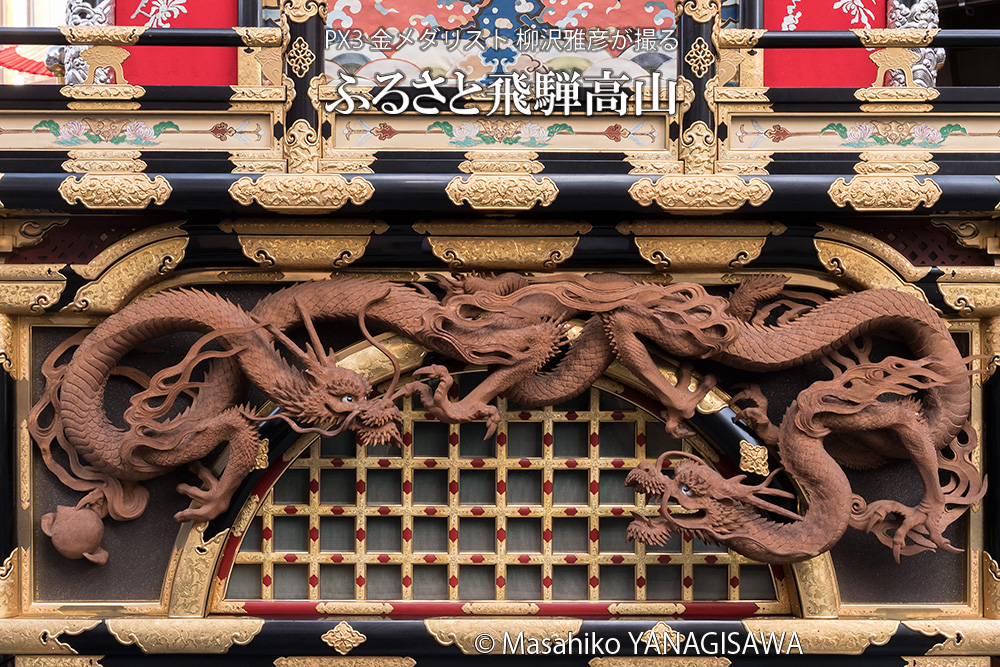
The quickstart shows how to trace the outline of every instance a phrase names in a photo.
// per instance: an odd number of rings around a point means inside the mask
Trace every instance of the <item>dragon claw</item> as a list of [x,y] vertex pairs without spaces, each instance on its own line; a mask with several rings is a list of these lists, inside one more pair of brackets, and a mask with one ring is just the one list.
[[173,516],[178,523],[189,521],[208,521],[217,517],[229,508],[231,494],[226,492],[219,480],[207,467],[196,461],[189,466],[190,470],[197,475],[207,488],[201,489],[188,484],[179,484],[176,488],[177,492],[186,495],[199,503],[200,507],[182,510]]

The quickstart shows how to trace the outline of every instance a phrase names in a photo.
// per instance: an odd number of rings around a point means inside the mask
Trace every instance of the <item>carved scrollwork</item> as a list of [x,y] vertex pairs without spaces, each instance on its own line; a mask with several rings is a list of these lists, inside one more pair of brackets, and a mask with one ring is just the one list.
[[281,29],[273,27],[234,27],[233,30],[237,32],[247,47],[278,47],[282,46],[283,38]]
[[716,34],[719,48],[742,48],[747,49],[755,47],[761,36],[763,36],[767,31],[763,29],[721,29]]
[[759,206],[769,199],[774,190],[764,181],[756,177],[746,181],[735,175],[717,174],[700,176],[687,176],[665,175],[655,182],[648,178],[641,179],[630,187],[629,192],[633,199],[641,205],[648,206],[655,202],[667,211],[691,214],[715,214],[734,211],[748,203],[754,206]]
[[321,154],[321,143],[319,133],[305,119],[297,119],[285,134],[284,141],[285,155],[288,161],[288,173],[317,173],[319,169],[319,161]]
[[173,190],[165,177],[158,175],[153,179],[143,174],[124,174],[102,175],[88,174],[79,178],[69,177],[62,182],[58,189],[66,203],[73,204],[78,201],[88,208],[95,209],[145,209],[152,202],[162,205],[169,197]]
[[147,28],[140,26],[117,26],[93,25],[89,26],[80,25],[76,26],[62,26],[58,28],[70,45],[78,45],[132,46],[136,44]]
[[827,620],[761,619],[744,619],[743,624],[746,630],[753,633],[786,632],[796,631],[804,654],[829,654],[860,655],[870,646],[884,646],[897,632],[899,624],[897,620],[858,620],[836,619]]
[[338,174],[266,174],[255,180],[245,177],[238,179],[228,190],[233,199],[242,205],[249,205],[255,201],[267,209],[281,212],[310,213],[329,212],[342,207],[349,201],[358,206],[369,200],[374,193],[374,188],[371,183],[359,176],[348,181]]
[[870,48],[902,47],[912,48],[929,46],[939,31],[939,28],[922,28],[858,29],[851,30],[860,40],[863,47]]
[[304,22],[314,15],[318,15],[325,23],[327,19],[327,2],[324,0],[284,0],[282,4],[282,15],[295,22],[300,23]]
[[20,606],[19,601],[20,597],[19,574],[20,569],[19,548],[15,548],[0,566],[0,619],[18,616]]
[[554,237],[500,238],[473,237],[469,238],[446,237],[430,237],[429,241],[434,255],[445,262],[453,269],[553,270],[572,255],[578,242],[578,237],[560,238]]
[[828,193],[832,201],[839,207],[845,207],[849,202],[856,211],[912,211],[922,204],[932,208],[942,194],[940,187],[928,177],[922,183],[910,174],[879,175],[861,175],[853,177],[849,182],[839,177],[830,187]]
[[742,268],[759,256],[766,241],[765,237],[753,238],[736,237],[732,238],[706,237],[640,237],[636,236],[635,242],[640,254],[658,270],[667,271],[729,270]]
[[314,270],[318,268],[337,269],[347,266],[363,256],[370,240],[370,236],[260,236],[240,235],[238,238],[245,255],[265,268]]
[[110,85],[78,84],[60,88],[60,94],[76,100],[101,101],[120,101],[125,102],[141,98],[145,93],[145,88],[135,85]]
[[67,641],[67,635],[76,635],[93,629],[100,625],[101,620],[83,619],[31,619],[16,618],[4,620],[0,625],[0,650],[4,654],[13,655],[52,654],[73,655],[78,653]]
[[121,645],[137,645],[143,653],[152,654],[191,653],[224,654],[234,645],[245,646],[254,639],[264,626],[264,620],[255,618],[158,619],[151,618],[119,618],[105,621],[108,630]]
[[224,547],[230,531],[224,530],[206,541],[203,536],[208,525],[203,523],[192,526],[181,552],[171,588],[171,596],[169,608],[170,615],[174,617],[188,616],[193,617],[203,617],[209,588],[219,555]]
[[300,35],[292,44],[286,55],[286,62],[298,78],[302,78],[316,59],[316,56],[303,38]]
[[692,44],[684,59],[689,66],[696,77],[703,78],[716,61],[716,57],[712,50],[702,37],[698,37]]
[[343,621],[336,626],[322,635],[321,638],[325,643],[333,648],[342,655],[346,655],[366,641],[368,637],[354,629],[351,625]]
[[716,157],[717,141],[715,134],[704,121],[696,121],[681,135],[679,154],[685,165],[685,173],[692,174],[711,174],[713,170],[713,163]]
[[582,626],[582,620],[576,619],[543,618],[539,619],[511,619],[504,622],[502,631],[484,625],[483,619],[442,618],[425,620],[424,625],[428,633],[442,646],[457,646],[464,655],[482,655],[479,649],[483,644],[477,645],[477,637],[484,633],[496,633],[491,653],[497,655],[503,654],[503,631],[513,636],[523,632],[525,641],[562,638],[579,633]]
[[841,604],[837,579],[832,559],[828,553],[791,565],[799,595],[799,602],[804,618],[838,618]]
[[686,2],[678,3],[677,10],[678,17],[682,13],[691,17],[696,21],[702,23],[706,23],[712,21],[721,11],[720,0],[687,0]]
[[553,202],[558,194],[558,189],[553,181],[546,177],[540,179],[524,174],[474,174],[466,180],[456,177],[450,181],[446,188],[446,192],[453,203],[460,206],[463,201],[468,202],[474,209],[487,210],[529,210],[537,204],[548,206]]
[[886,86],[858,89],[854,94],[856,99],[866,102],[924,102],[936,99],[940,94],[938,90],[933,88],[913,87],[890,87]]

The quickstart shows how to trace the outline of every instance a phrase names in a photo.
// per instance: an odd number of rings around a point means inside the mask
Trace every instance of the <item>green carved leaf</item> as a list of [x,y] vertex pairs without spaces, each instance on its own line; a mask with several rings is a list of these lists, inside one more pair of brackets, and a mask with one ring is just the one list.
[[154,135],[158,137],[163,131],[169,129],[177,131],[180,131],[178,126],[174,123],[170,121],[163,121],[153,126]]
[[557,134],[561,132],[567,132],[571,134],[575,134],[575,133],[570,125],[563,123],[559,123],[551,125],[547,128],[548,135],[550,138]]
[[453,127],[450,123],[443,121],[439,121],[431,124],[427,129],[428,131],[435,128],[440,129],[449,137],[453,137],[454,135]]
[[483,141],[484,144],[496,144],[496,138],[484,133],[480,133],[476,136]]
[[941,128],[940,132],[943,139],[946,139],[950,134],[959,133],[967,135],[967,130],[962,126],[958,124],[948,124]]
[[32,128],[33,132],[38,130],[39,128],[43,128],[47,129],[55,136],[59,136],[60,129],[60,125],[56,122],[52,120],[42,120]]
[[821,130],[821,134],[825,134],[828,130],[832,130],[838,134],[842,139],[847,139],[847,128],[843,124],[837,123],[830,123],[825,127]]

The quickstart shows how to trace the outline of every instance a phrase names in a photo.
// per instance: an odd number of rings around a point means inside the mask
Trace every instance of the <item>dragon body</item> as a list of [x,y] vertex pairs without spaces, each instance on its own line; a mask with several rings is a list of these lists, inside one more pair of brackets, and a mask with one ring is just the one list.
[[[423,288],[358,277],[298,284],[273,293],[248,310],[198,289],[164,292],[130,305],[88,333],[72,338],[54,351],[43,366],[47,388],[29,416],[29,428],[49,469],[71,488],[87,494],[73,511],[125,520],[141,515],[149,497],[139,482],[190,463],[205,487],[178,486],[199,504],[176,515],[178,521],[211,519],[223,512],[260,452],[259,422],[281,418],[297,431],[329,434],[353,428],[363,444],[397,443],[399,414],[393,400],[401,395],[418,394],[429,412],[450,423],[486,419],[492,432],[500,418],[491,400],[500,394],[532,407],[556,403],[580,394],[617,359],[645,383],[667,411],[666,429],[677,436],[715,380],[707,375],[691,390],[691,367],[681,365],[676,386],[666,381],[649,353],[649,344],[681,360],[709,358],[736,368],[754,371],[779,370],[836,354],[837,349],[857,337],[889,329],[934,368],[965,368],[942,322],[929,307],[894,291],[874,290],[810,305],[770,325],[753,316],[758,303],[780,294],[784,280],[766,276],[743,284],[729,298],[712,295],[696,284],[652,285],[614,274],[529,278],[508,273],[497,277],[436,277],[445,294],[442,299]],[[414,371],[415,381],[397,389],[399,367],[386,395],[372,399],[368,380],[337,365],[334,353],[323,348],[313,322],[356,320],[371,342],[388,354],[367,332],[368,324],[406,336],[430,350],[465,363],[489,366],[490,374],[458,402],[447,397],[453,380],[445,368],[436,364]],[[817,507],[843,524],[844,506],[850,516],[851,493],[838,464],[824,451],[823,434],[804,444],[794,437],[787,415],[774,441],[786,466],[810,497],[810,516]],[[928,371],[924,382],[902,406],[908,417],[920,421],[931,457],[955,438],[968,418],[969,388],[965,372]],[[202,336],[183,360],[149,378],[120,365],[124,356],[148,340],[186,330]],[[93,519],[47,521],[55,543],[82,545],[62,553],[73,558],[95,552]],[[107,417],[105,386],[113,375],[125,375],[141,385],[124,414],[125,428],[118,427]],[[903,427],[859,420],[849,427],[803,403],[796,410],[832,433]],[[239,403],[249,381],[281,408],[263,419]],[[198,462],[224,441],[230,444],[230,460],[218,480]],[[646,521],[633,537],[656,539],[673,528],[667,519]],[[745,550],[767,561],[768,540],[756,535]],[[311,342],[302,350],[286,333],[304,326]],[[575,317],[585,322],[571,341],[566,322]],[[767,533],[766,517],[742,517]],[[779,558],[800,556],[777,544],[772,551]],[[883,454],[918,457],[906,446]],[[181,394],[191,397],[185,410],[173,409]],[[52,455],[55,446],[64,450],[69,468]],[[667,476],[646,464],[649,479]],[[745,419],[761,411],[753,406],[742,411]],[[87,535],[64,535],[84,525]],[[60,366],[60,360],[75,346],[71,359]],[[758,418],[762,430],[776,429]]]

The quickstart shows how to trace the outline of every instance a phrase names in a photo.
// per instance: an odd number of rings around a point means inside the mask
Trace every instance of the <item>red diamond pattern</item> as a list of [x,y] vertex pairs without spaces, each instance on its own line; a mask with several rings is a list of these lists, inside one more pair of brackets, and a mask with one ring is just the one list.
[[577,467],[578,463],[575,459],[570,459],[566,461],[566,465],[567,467],[572,469]]
[[402,539],[408,543],[412,538],[412,531],[409,527],[402,530]]
[[496,436],[496,438],[497,444],[502,446],[506,444],[507,442],[507,438],[506,434],[502,433],[501,433]]
[[309,537],[310,541],[314,541],[318,540],[319,536],[319,532],[317,528],[314,527],[309,529]]
[[309,485],[309,489],[311,493],[317,493],[319,489],[319,484],[318,480],[314,479],[310,479]]
[[530,412],[525,411],[521,411],[523,412],[519,413],[519,418],[523,420],[529,420],[531,416]]
[[436,462],[432,459],[426,459],[424,463],[426,467],[430,468],[434,468],[436,466]]
[[485,464],[485,462],[481,459],[477,459],[472,460],[471,465],[475,468],[482,468]]
[[294,554],[287,554],[284,556],[284,560],[289,563],[293,563],[297,561],[297,556]]
[[501,528],[499,530],[498,528],[496,535],[498,540],[503,541],[506,539],[506,533],[505,529]]
[[552,578],[547,576],[543,578],[542,582],[544,587],[547,588],[551,587],[552,583]]
[[643,587],[646,585],[646,581],[644,577],[638,577],[636,580],[636,585],[639,587]]
[[599,483],[596,481],[592,481],[589,486],[590,492],[592,494],[598,494],[599,490]]
[[384,554],[380,554],[382,555],[379,555],[377,560],[383,564],[388,563],[390,559],[388,555]]
[[519,556],[518,560],[523,564],[526,564],[530,562],[530,558],[528,555],[524,554],[520,556]]
[[713,555],[709,555],[705,557],[705,559],[706,563],[711,564],[712,564],[716,563],[717,559],[717,557]]
[[570,507],[565,509],[565,513],[569,516],[575,516],[578,512],[577,508],[573,507]]
[[621,516],[624,512],[623,508],[619,507],[614,507],[611,511],[612,515],[617,516]]
[[297,509],[295,507],[291,506],[285,506],[284,510],[286,514],[293,515],[297,513]]
[[403,482],[402,486],[402,490],[404,494],[410,494],[412,491],[412,482],[408,480]]
[[565,561],[570,564],[576,563],[578,559],[577,558],[576,556],[572,555],[568,555],[565,557]]
[[620,421],[624,419],[624,413],[620,411],[616,411],[611,414],[612,419],[616,421]]
[[739,578],[735,576],[734,576],[729,580],[730,587],[735,588],[739,586],[739,582],[740,582]]
[[545,433],[543,436],[543,445],[547,446],[551,446],[553,442],[553,437],[551,433]]
[[522,468],[526,468],[530,467],[531,463],[528,459],[519,459],[519,464]]
[[590,532],[590,540],[593,542],[597,542],[599,539],[599,533],[598,529],[592,529]]
[[527,516],[531,513],[531,509],[527,507],[523,507],[519,508],[518,513],[523,516]]
[[668,555],[662,555],[657,558],[659,563],[663,564],[667,564],[671,562],[671,557]]
[[471,513],[475,516],[480,516],[484,514],[484,509],[481,507],[476,506],[471,509]]
[[341,554],[335,554],[331,555],[331,561],[335,563],[339,563],[343,561],[343,555]]
[[319,581],[317,576],[313,575],[309,577],[309,584],[311,587],[315,587],[318,585]]
[[573,411],[571,411],[566,413],[566,419],[570,421],[574,421],[578,418],[578,414]]
[[453,433],[449,435],[449,444],[455,446],[453,445],[458,445],[459,441],[459,437],[457,433]]
[[454,588],[458,586],[458,581],[457,577],[453,576],[449,578],[449,587]]
[[272,582],[272,578],[268,575],[264,575],[262,579],[262,583],[266,586],[271,586]]
[[593,446],[598,446],[599,444],[599,435],[596,433],[592,433],[589,438],[590,445]]
[[624,560],[623,556],[619,555],[615,555],[611,559],[613,563],[618,564],[622,563]]
[[483,563],[485,559],[482,555],[476,554],[472,556],[471,556],[470,560],[474,563],[478,564]]
[[359,575],[356,579],[356,582],[357,586],[364,586],[365,584],[365,579],[364,577]]
[[449,483],[449,491],[452,495],[459,493],[459,486],[458,481],[454,480]]
[[598,587],[599,583],[599,581],[598,577],[594,576],[595,577],[591,577],[589,581],[590,587],[594,588]]
[[457,541],[458,539],[458,530],[453,528],[449,532],[449,540],[453,542]]
[[497,493],[502,494],[506,493],[506,482],[503,480],[499,480],[496,485]]
[[403,586],[408,588],[412,585],[412,581],[411,577],[407,576],[404,576],[401,581]]
[[551,541],[552,537],[552,531],[548,529],[547,529],[543,531],[542,537],[543,541],[547,542]]
[[366,489],[366,485],[364,481],[362,480],[357,482],[356,487],[358,493],[364,493]]
[[621,459],[614,459],[612,462],[612,466],[617,469],[621,468],[624,465],[624,461]]
[[378,509],[378,513],[383,516],[385,516],[389,514],[391,510],[387,507],[383,506]]
[[690,588],[692,586],[693,582],[690,576],[686,576],[682,581],[682,585],[686,588]]
[[404,432],[402,436],[403,445],[408,446],[412,444],[412,433],[408,432]]
[[431,554],[429,554],[424,557],[425,562],[430,563],[434,563],[436,560],[436,556]]
[[502,576],[498,576],[496,580],[496,586],[501,587],[505,586],[506,581],[504,577]]
[[272,530],[269,528],[264,528],[262,531],[262,537],[266,540],[268,540],[272,538]]
[[366,534],[364,529],[359,528],[356,532],[356,537],[358,541],[362,541],[366,538],[365,537]]
[[553,488],[552,481],[545,481],[543,484],[543,493],[547,495],[551,495]]

